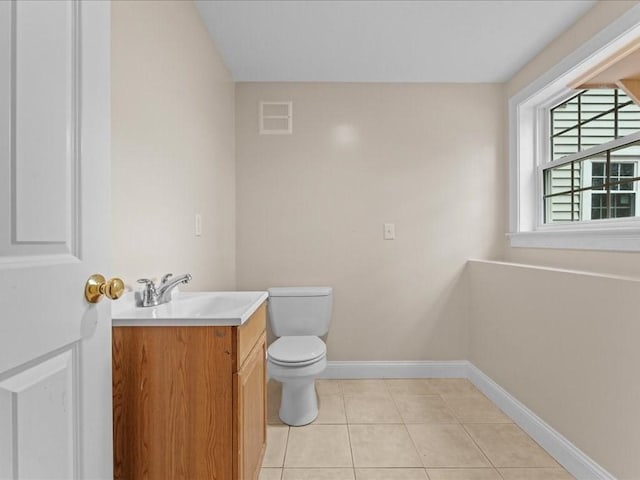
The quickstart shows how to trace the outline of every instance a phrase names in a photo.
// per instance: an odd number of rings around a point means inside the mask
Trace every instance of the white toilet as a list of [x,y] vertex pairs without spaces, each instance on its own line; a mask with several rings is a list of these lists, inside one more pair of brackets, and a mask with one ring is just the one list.
[[269,346],[267,353],[267,364],[270,377],[282,383],[282,397],[279,413],[280,420],[289,425],[299,426],[311,423],[318,416],[318,406],[314,382],[316,377],[324,371],[327,365],[325,343],[319,338],[328,332],[332,310],[332,287],[279,287],[269,289],[269,319],[272,331],[279,338]]

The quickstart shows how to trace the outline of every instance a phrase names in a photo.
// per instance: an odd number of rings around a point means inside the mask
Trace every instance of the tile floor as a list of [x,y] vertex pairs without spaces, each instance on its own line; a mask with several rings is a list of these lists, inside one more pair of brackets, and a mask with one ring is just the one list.
[[281,423],[277,414],[280,398],[280,384],[272,380],[268,386],[268,439],[260,480],[565,480],[574,479],[563,468],[466,379],[372,379],[368,380],[320,380],[316,383],[319,399],[319,416],[310,426],[289,427]]

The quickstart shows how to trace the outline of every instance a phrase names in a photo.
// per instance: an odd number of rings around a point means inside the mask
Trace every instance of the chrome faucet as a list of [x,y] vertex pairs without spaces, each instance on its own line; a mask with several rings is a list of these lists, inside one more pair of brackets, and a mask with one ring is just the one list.
[[180,284],[186,284],[190,282],[193,277],[188,273],[174,278],[172,273],[168,273],[162,277],[160,283],[157,287],[153,281],[145,278],[136,280],[137,282],[145,285],[139,305],[143,307],[155,306],[167,303],[171,300],[171,293],[174,288]]

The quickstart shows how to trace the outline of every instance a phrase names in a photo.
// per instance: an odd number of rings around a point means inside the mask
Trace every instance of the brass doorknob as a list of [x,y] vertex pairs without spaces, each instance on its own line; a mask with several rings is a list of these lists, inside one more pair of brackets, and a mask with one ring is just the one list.
[[119,278],[115,277],[106,281],[104,276],[99,274],[94,274],[87,280],[85,287],[85,298],[90,303],[96,303],[100,301],[103,295],[110,299],[115,300],[121,297],[124,292],[124,282]]

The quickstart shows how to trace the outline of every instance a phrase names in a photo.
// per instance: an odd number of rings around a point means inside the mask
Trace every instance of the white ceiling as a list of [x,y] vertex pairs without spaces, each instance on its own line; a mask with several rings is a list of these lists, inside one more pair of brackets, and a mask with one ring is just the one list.
[[194,0],[235,81],[322,81],[345,82],[502,82],[508,80],[526,63],[593,6],[596,0],[484,0],[412,1],[398,0],[364,1],[324,0],[246,1]]

